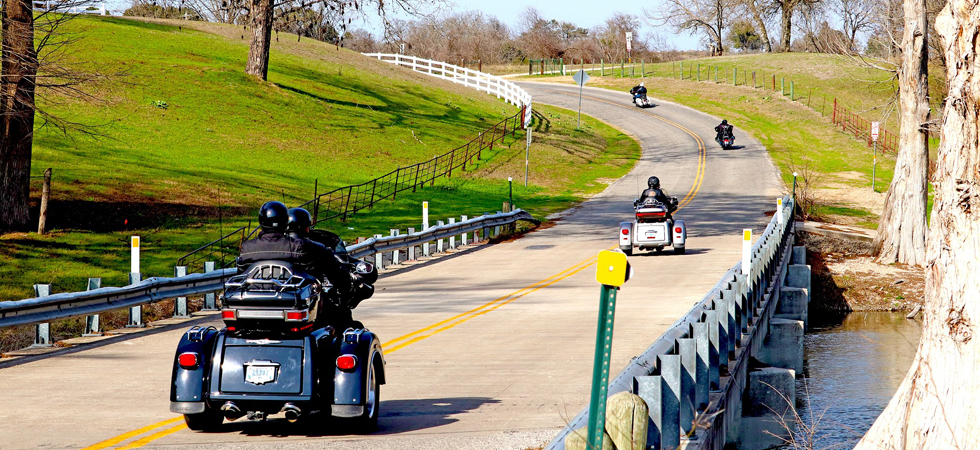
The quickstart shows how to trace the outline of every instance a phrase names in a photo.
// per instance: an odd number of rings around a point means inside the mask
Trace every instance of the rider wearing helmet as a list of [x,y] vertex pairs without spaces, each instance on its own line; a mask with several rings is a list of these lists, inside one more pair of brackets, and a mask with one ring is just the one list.
[[641,97],[645,98],[647,93],[647,89],[644,87],[644,83],[642,82],[637,86],[633,87],[629,92],[634,95],[634,98]]
[[641,205],[646,199],[651,198],[665,205],[668,210],[668,218],[670,218],[670,213],[676,209],[676,205],[672,201],[660,187],[660,183],[659,178],[655,176],[651,176],[648,180],[648,189],[645,189],[636,203]]
[[716,135],[716,141],[721,139],[722,137],[726,135],[734,137],[732,131],[732,125],[728,124],[727,119],[723,119],[721,123],[715,127]]
[[[349,273],[343,269],[332,251],[322,245],[307,238],[311,221],[309,213],[301,208],[287,209],[283,203],[271,201],[264,204],[259,211],[259,222],[261,230],[256,238],[242,243],[238,264],[239,268],[243,269],[256,262],[266,260],[279,260],[295,264],[305,270],[310,274],[329,281],[340,293],[349,293],[352,284]],[[293,218],[292,230],[286,229]]]

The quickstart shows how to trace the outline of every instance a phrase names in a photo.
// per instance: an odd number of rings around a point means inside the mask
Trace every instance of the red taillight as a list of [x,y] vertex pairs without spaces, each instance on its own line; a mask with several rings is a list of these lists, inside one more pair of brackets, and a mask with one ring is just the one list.
[[225,309],[221,311],[222,320],[223,319],[228,319],[233,320],[237,319],[236,309]]
[[628,235],[629,233],[629,229],[625,228],[624,227],[621,231],[622,234],[624,235]]
[[342,370],[350,370],[356,367],[357,363],[357,358],[353,355],[345,354],[338,357],[336,361],[337,367]]
[[301,311],[286,311],[286,321],[302,321],[306,320],[308,315],[308,311],[305,310]]
[[229,326],[228,328],[227,326],[227,330],[230,331],[236,331],[236,328],[234,327]]
[[682,233],[682,228],[680,227],[675,227],[674,231],[676,232],[674,233]]
[[198,365],[198,354],[193,352],[186,352],[178,355],[178,364],[182,367],[186,369],[195,369]]

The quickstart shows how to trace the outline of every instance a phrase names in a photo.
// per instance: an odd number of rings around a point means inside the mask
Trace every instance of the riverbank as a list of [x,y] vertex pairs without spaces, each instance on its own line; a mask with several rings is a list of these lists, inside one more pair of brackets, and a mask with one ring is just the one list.
[[884,265],[875,263],[870,255],[871,243],[863,240],[850,240],[798,231],[797,239],[808,248],[807,262],[812,268],[812,286],[810,314],[818,317],[822,315],[836,316],[854,311],[909,311],[924,302],[924,271],[920,268],[900,264]]

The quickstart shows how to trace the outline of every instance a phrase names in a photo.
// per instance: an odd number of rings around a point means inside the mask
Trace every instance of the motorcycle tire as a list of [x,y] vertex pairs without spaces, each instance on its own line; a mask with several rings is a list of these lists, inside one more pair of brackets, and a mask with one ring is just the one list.
[[184,419],[188,428],[195,431],[201,431],[206,432],[217,431],[223,423],[224,417],[220,412],[210,409],[206,409],[204,412],[195,414],[184,414]]
[[631,248],[627,249],[622,249],[624,253],[628,256],[632,256],[633,252],[633,249]]
[[378,359],[376,359],[371,364],[368,376],[368,391],[365,398],[365,406],[364,413],[359,417],[349,419],[351,423],[351,428],[358,434],[366,434],[377,430],[380,407],[380,384],[377,377]]
[[674,253],[679,255],[687,253],[686,252],[686,247],[675,247],[674,249]]

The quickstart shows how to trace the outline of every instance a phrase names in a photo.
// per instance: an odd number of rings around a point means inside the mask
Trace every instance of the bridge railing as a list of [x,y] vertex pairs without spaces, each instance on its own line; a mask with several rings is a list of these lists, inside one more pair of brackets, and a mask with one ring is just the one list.
[[532,114],[532,103],[530,94],[514,83],[497,76],[458,66],[444,62],[397,54],[367,53],[363,55],[413,69],[412,70],[441,78],[486,92],[524,109],[524,118],[523,122],[525,127],[530,125]]
[[[695,418],[720,414],[719,405],[709,403],[709,394],[723,391],[720,366],[725,366],[731,374],[736,372],[732,358],[743,355],[739,350],[760,344],[753,333],[764,316],[771,316],[774,309],[768,299],[791,253],[793,226],[793,198],[786,197],[763,233],[751,247],[748,266],[744,268],[742,262],[735,264],[691,310],[678,320],[643,353],[636,358],[609,384],[608,396],[623,391],[637,393],[642,397],[645,389],[655,389],[659,402],[647,400],[653,420],[655,442],[647,441],[647,448],[670,449],[679,446],[681,436],[693,435]],[[549,450],[565,449],[565,440],[573,431],[585,427],[589,421],[588,408],[584,408],[545,448]],[[694,385],[685,381],[682,389],[682,358],[686,369],[689,361],[695,361]],[[672,390],[672,400],[660,395],[662,385]],[[656,387],[640,386],[641,380],[645,383],[656,377]]]
[[[15,301],[0,302],[0,328],[34,324],[44,324],[50,321],[88,315],[181,297],[211,293],[223,289],[224,280],[238,273],[236,268],[228,268],[205,273],[169,278],[153,277],[126,287],[108,287],[82,292],[63,293]],[[382,261],[384,254],[421,246],[428,248],[429,243],[436,241],[438,251],[445,250],[442,240],[460,236],[463,246],[467,243],[467,233],[473,233],[473,242],[477,241],[476,231],[481,231],[480,236],[485,240],[499,234],[504,226],[520,221],[534,221],[533,217],[525,211],[518,209],[511,212],[488,214],[454,223],[440,224],[417,233],[386,237],[377,236],[360,243],[348,246],[349,255],[362,260],[374,256],[376,263]],[[423,254],[428,255],[428,249]]]

